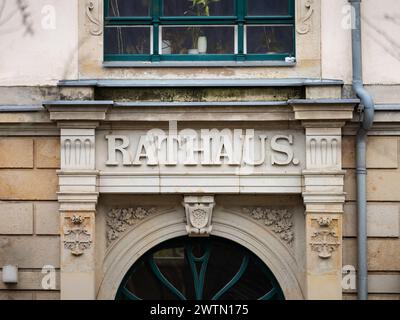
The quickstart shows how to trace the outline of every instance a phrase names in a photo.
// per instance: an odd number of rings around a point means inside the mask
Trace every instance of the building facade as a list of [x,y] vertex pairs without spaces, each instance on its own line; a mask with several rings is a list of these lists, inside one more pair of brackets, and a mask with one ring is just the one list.
[[[372,127],[367,131],[366,168],[356,164],[356,153],[360,145],[360,128],[367,118],[368,104],[354,86],[355,43],[358,1],[335,0],[257,1],[251,0],[189,1],[171,0],[46,0],[0,2],[0,204],[0,299],[357,299],[357,278],[364,242],[358,242],[361,192],[358,176],[366,173],[367,287],[369,299],[400,299],[400,150],[400,44],[397,35],[400,31],[400,5],[397,0],[361,1],[363,87],[373,97],[375,113]],[[6,280],[7,266],[18,275],[18,280]]]

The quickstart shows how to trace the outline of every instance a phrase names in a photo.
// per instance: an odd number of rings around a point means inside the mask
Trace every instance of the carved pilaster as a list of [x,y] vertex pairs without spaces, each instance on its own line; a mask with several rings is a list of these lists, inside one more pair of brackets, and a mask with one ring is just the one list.
[[302,172],[303,176],[303,197],[305,208],[306,229],[305,231],[307,244],[306,249],[306,282],[307,286],[306,293],[307,299],[342,299],[341,277],[342,257],[342,221],[343,205],[345,201],[344,184],[344,177],[345,171],[342,170],[342,128],[345,123],[353,118],[353,113],[358,101],[349,99],[305,99],[291,101],[296,120],[302,121],[306,135],[306,163],[305,168]]
[[187,195],[189,196],[184,196],[184,200],[182,204],[184,206],[186,215],[186,229],[189,236],[198,237],[205,237],[209,236],[212,230],[212,215],[215,204],[214,200],[214,196],[197,196]]
[[61,299],[88,300],[95,299],[95,212],[87,212],[71,211],[69,212],[61,212],[60,220],[61,226],[61,268],[60,273]]

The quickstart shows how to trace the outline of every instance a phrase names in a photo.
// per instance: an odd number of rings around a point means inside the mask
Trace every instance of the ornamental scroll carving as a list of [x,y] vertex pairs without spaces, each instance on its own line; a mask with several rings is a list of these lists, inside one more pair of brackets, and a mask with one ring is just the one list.
[[134,207],[136,208],[131,208],[113,209],[108,212],[106,221],[107,225],[107,244],[108,246],[117,239],[129,228],[135,225],[147,217],[156,212],[156,208]]
[[296,29],[299,34],[306,34],[311,31],[312,23],[311,19],[315,9],[315,0],[298,0],[297,3],[297,10],[298,20],[296,24]]
[[313,251],[318,252],[318,256],[322,259],[329,259],[332,255],[333,252],[337,249],[340,244],[339,238],[336,233],[335,230],[337,226],[338,220],[330,217],[320,217],[312,220],[312,226],[318,230],[314,231],[311,237],[310,245]]
[[285,209],[273,209],[262,207],[257,207],[255,208],[243,208],[243,212],[247,214],[251,217],[256,220],[261,221],[270,229],[279,236],[280,239],[290,246],[293,246],[294,237],[294,233],[293,226],[294,228],[293,218],[293,214]]
[[64,230],[63,237],[64,235],[64,248],[70,250],[71,254],[78,256],[83,255],[84,251],[90,248],[92,243],[91,235],[87,227],[90,220],[90,217],[84,217],[80,215],[74,215],[71,217],[65,217]]
[[90,27],[89,31],[91,35],[95,36],[99,36],[101,35],[103,31],[103,27],[101,22],[102,18],[101,13],[102,15],[101,6],[101,1],[99,0],[88,0],[85,5],[85,12],[88,19],[90,23]]

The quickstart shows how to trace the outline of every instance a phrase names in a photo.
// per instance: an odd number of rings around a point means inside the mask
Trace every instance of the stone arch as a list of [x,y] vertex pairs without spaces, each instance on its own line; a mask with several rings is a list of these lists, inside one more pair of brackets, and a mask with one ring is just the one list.
[[[249,217],[236,212],[216,207],[213,216],[213,228],[211,234],[217,236],[231,240],[247,248],[261,259],[269,268],[276,278],[284,294],[285,298],[291,300],[304,298],[297,272],[298,268],[296,261],[290,250],[270,231]],[[125,233],[119,240],[110,247],[104,260],[103,268],[104,272],[97,295],[97,299],[113,299],[123,278],[133,264],[146,252],[157,245],[167,240],[186,235],[185,223],[183,210],[179,209],[168,212],[153,215]]]

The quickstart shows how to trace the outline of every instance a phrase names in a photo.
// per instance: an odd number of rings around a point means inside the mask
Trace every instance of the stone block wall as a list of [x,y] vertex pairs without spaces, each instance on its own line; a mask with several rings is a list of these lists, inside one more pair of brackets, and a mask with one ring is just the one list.
[[[60,152],[59,137],[0,137],[0,276],[0,280],[3,266],[8,264],[19,265],[19,283],[14,285],[7,285],[0,281],[0,300],[9,299],[59,299],[59,277],[60,259],[59,218],[57,198],[58,178],[56,172],[60,165],[59,156]],[[44,290],[42,286],[42,279],[50,273],[42,273],[42,268],[47,265],[54,266],[56,273],[56,287],[52,290]]]
[[[393,299],[400,300],[400,173],[399,161],[400,149],[400,136],[382,135],[369,137],[367,149],[367,161],[368,173],[367,177],[368,221],[368,245],[369,299]],[[355,136],[344,136],[343,141],[343,167],[347,172],[345,180],[346,202],[344,211],[343,230],[344,239],[343,252],[343,265],[351,265],[357,267],[357,225],[356,192],[355,151]],[[344,290],[344,299],[356,299],[356,290]]]

